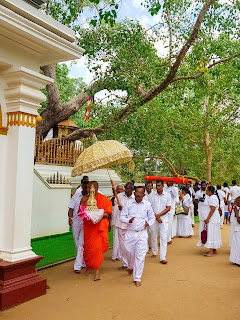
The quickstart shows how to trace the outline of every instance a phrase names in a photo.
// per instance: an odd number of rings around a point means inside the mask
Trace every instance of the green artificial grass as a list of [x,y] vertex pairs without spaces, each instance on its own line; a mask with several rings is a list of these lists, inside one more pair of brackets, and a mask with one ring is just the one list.
[[[73,236],[70,229],[70,232],[62,234],[55,235],[44,237],[32,239],[31,244],[34,252],[38,255],[41,255],[45,257],[36,265],[37,268],[53,264],[54,263],[68,259],[76,256],[76,251],[74,243]],[[112,247],[113,245],[113,238],[112,227],[109,236],[109,246]],[[199,218],[195,216],[194,218],[195,222],[199,222]]]
[[194,220],[196,222],[194,223],[199,222],[199,217],[198,216],[194,216]]
[[[37,255],[41,255],[45,257],[36,265],[37,268],[53,264],[54,263],[68,259],[76,256],[76,251],[74,243],[73,236],[71,232],[68,233],[55,235],[50,236],[32,239],[31,244],[33,250]],[[113,239],[112,228],[109,234],[109,246],[113,246]]]

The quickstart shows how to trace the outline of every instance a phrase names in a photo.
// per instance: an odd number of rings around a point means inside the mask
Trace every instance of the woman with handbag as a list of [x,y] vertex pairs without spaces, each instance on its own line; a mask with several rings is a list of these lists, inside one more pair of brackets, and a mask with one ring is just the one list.
[[177,235],[180,237],[185,237],[183,236],[190,237],[194,234],[192,227],[191,218],[191,210],[190,212],[191,200],[190,191],[185,187],[184,186],[182,190],[180,193],[179,198],[181,205],[183,209],[183,213],[182,213],[178,215],[177,228]]
[[207,241],[204,245],[205,247],[209,249],[209,250],[204,256],[208,257],[212,257],[216,252],[217,254],[217,249],[221,247],[222,243],[221,238],[220,217],[219,210],[219,200],[216,194],[215,193],[215,188],[212,186],[208,186],[207,190],[206,192],[209,197],[208,201],[209,211],[207,218],[204,221],[207,226]]

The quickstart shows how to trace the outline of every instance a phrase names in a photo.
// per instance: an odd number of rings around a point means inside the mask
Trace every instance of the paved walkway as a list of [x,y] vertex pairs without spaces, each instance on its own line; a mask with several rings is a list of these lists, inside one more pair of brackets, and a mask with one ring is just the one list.
[[39,272],[41,276],[47,278],[50,288],[46,295],[1,313],[0,320],[47,320],[51,319],[64,320],[68,319],[91,320],[143,320],[153,320],[157,319],[172,320],[185,320],[192,319],[197,320],[228,319],[235,320],[240,319],[240,268],[230,263],[228,242],[229,232],[229,225],[224,225],[222,232],[223,247],[219,250],[218,254],[211,258],[202,257],[205,249],[196,247],[198,232],[198,224],[194,229],[196,235],[190,239],[180,238],[174,239],[173,244],[169,246],[167,255],[168,265],[161,265],[158,259],[153,259],[147,254],[142,282],[142,287],[138,288],[133,284],[132,279],[128,276],[126,271],[119,271],[120,262],[110,262],[111,250],[106,253],[102,273],[102,280],[98,282],[93,282],[93,272],[87,277],[73,273],[73,262],[66,263],[52,268],[43,270]]

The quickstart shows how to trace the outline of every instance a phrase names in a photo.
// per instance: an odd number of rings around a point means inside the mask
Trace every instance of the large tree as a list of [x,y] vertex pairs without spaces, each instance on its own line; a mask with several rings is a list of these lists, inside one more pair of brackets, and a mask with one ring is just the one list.
[[[93,19],[94,26],[82,29],[77,23],[77,19],[87,1],[52,0],[47,2],[46,11],[55,18],[75,29],[78,34],[77,41],[85,50],[85,54],[89,60],[89,67],[95,71],[95,78],[93,83],[73,98],[66,102],[62,101],[57,82],[47,86],[48,99],[46,109],[41,113],[43,120],[37,127],[37,134],[45,136],[51,127],[75,113],[87,103],[90,89],[93,94],[105,89],[110,91],[118,89],[123,91],[124,95],[121,106],[111,113],[104,123],[94,128],[81,128],[66,138],[72,140],[88,136],[93,131],[97,133],[108,131],[119,122],[123,122],[130,115],[165,91],[170,85],[205,77],[206,70],[213,70],[215,66],[237,59],[239,55],[239,28],[237,23],[239,15],[239,3],[234,1],[224,3],[213,0],[202,1],[174,0],[159,1],[155,0],[146,0],[144,3],[150,15],[159,14],[159,24],[150,30],[144,29],[138,22],[128,21],[112,23],[116,16],[117,4],[113,1],[109,1],[111,10],[107,11],[101,5],[100,1],[88,1],[97,8],[101,21],[98,25],[97,20]],[[162,40],[168,49],[166,56],[158,56],[154,45],[158,40]],[[42,66],[44,74],[56,80],[56,65]],[[199,60],[204,61],[204,66],[196,70]]]

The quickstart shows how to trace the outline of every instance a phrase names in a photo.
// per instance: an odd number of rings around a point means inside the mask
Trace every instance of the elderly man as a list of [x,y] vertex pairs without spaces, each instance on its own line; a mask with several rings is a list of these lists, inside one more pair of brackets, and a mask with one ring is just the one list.
[[[111,223],[113,230],[113,242],[112,257],[112,261],[114,262],[121,259],[119,244],[118,232],[115,225],[116,216],[116,212],[118,209],[118,204],[117,200],[115,196],[113,196],[111,200],[113,205],[113,208],[111,216]],[[117,194],[124,192],[124,189],[122,185],[120,183],[118,186],[117,184],[116,190]]]
[[[91,268],[96,270],[94,281],[100,280],[100,270],[101,264],[104,259],[104,252],[107,251],[109,242],[108,235],[109,220],[108,218],[112,211],[112,203],[107,197],[103,195],[98,192],[98,181],[92,181],[88,183],[88,191],[93,184],[95,190],[95,197],[97,204],[98,209],[104,209],[104,213],[102,218],[99,222],[95,224],[90,220],[84,219],[84,250],[83,255],[86,266],[86,270],[85,274],[88,275]],[[82,197],[80,204],[83,206],[87,205],[87,202],[89,198],[89,195]]]
[[69,203],[68,207],[69,209],[68,213],[69,221],[69,225],[73,227],[72,228],[73,236],[77,254],[74,265],[74,270],[77,274],[81,272],[81,268],[84,267],[83,258],[83,231],[83,222],[77,214],[79,209],[80,202],[83,196],[86,196],[88,193],[87,184],[88,186],[88,181],[82,181],[81,185],[82,191],[74,194]]
[[133,278],[134,282],[137,287],[141,286],[141,279],[143,271],[145,258],[146,254],[148,250],[148,236],[146,228],[154,223],[155,219],[153,211],[150,203],[144,199],[144,187],[136,187],[135,194],[134,192],[135,198],[130,199],[124,206],[121,213],[120,220],[123,223],[127,224],[127,231],[125,235],[125,243],[126,249],[133,258],[131,259],[132,263],[129,267],[131,271],[129,273],[133,273]]
[[151,227],[151,234],[152,242],[151,240],[152,250],[152,257],[155,258],[158,252],[158,246],[157,239],[159,230],[160,232],[160,262],[163,264],[167,264],[166,258],[167,246],[168,221],[168,214],[171,208],[172,201],[170,195],[164,189],[164,184],[162,180],[156,180],[156,190],[151,197],[151,202],[153,210],[155,214],[156,219],[155,223]]
[[129,267],[129,256],[127,253],[125,246],[125,234],[127,230],[127,224],[122,222],[120,219],[121,212],[123,207],[126,203],[132,199],[134,199],[133,190],[133,186],[132,182],[127,182],[124,187],[125,191],[126,192],[119,193],[118,196],[121,206],[118,206],[118,208],[116,208],[115,224],[115,228],[118,233],[119,244],[121,260],[122,260],[122,265],[119,269],[119,270],[123,270]]
[[176,199],[178,195],[178,188],[173,185],[174,183],[173,179],[170,179],[168,183],[167,181],[167,186],[164,187],[164,191],[168,193],[170,193],[169,194],[171,198],[171,208],[168,215],[168,230],[167,239],[167,243],[170,244],[172,243],[172,228],[173,220],[175,213],[175,207]]

